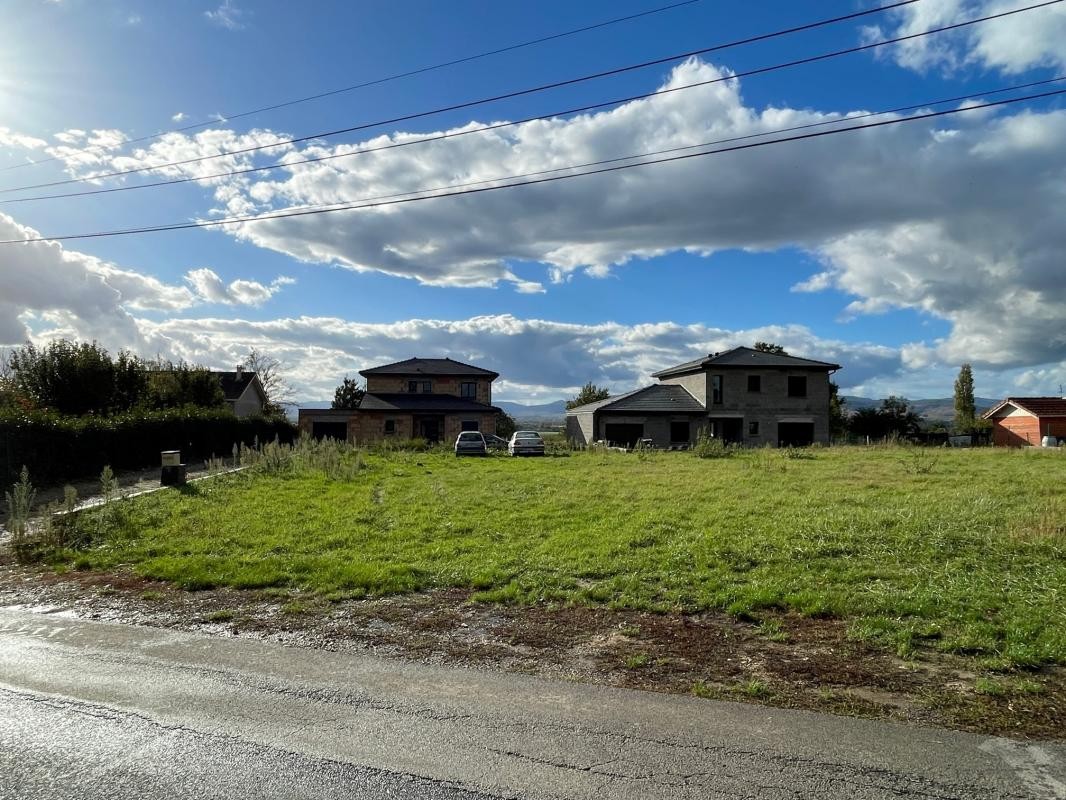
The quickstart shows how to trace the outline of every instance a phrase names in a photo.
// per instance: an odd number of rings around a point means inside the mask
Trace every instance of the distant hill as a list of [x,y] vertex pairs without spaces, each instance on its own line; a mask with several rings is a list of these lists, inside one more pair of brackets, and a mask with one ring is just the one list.
[[508,401],[495,401],[494,404],[511,416],[517,419],[537,419],[560,418],[565,416],[566,408],[564,399],[547,403],[529,405]]
[[[908,400],[910,407],[917,413],[932,422],[951,422],[954,417],[954,397],[943,398]],[[882,400],[856,396],[843,396],[847,408],[851,411],[880,406]],[[975,397],[976,412],[980,414],[1000,402],[999,398],[987,398]]]

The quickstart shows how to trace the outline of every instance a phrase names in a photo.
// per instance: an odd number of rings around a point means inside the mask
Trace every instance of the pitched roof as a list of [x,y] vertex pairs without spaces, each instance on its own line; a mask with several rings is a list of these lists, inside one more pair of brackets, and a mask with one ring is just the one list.
[[707,409],[681,386],[670,384],[654,384],[631,392],[569,409],[567,413],[586,413],[601,410],[624,412],[671,412],[680,413],[691,412],[702,413]]
[[211,372],[218,377],[226,400],[233,401],[239,399],[252,381],[257,378],[257,373],[252,371],[242,371],[238,373],[234,371],[229,372],[223,371],[215,371]]
[[769,353],[746,347],[737,347],[730,350],[716,353],[653,373],[652,377],[658,378],[700,371],[708,368],[729,367],[749,367],[836,370],[842,367],[837,364],[782,354]]
[[426,412],[451,413],[473,412],[488,413],[499,413],[501,409],[469,399],[447,394],[425,393],[368,393],[363,396],[358,408],[359,411]]
[[1007,404],[1013,405],[1038,417],[1055,416],[1066,416],[1066,398],[1054,397],[1009,397],[981,415],[985,418],[990,418]]
[[498,373],[447,358],[416,358],[361,370],[359,374],[365,377],[373,375],[411,375],[415,374],[436,375],[472,375],[489,376],[493,379],[500,377]]

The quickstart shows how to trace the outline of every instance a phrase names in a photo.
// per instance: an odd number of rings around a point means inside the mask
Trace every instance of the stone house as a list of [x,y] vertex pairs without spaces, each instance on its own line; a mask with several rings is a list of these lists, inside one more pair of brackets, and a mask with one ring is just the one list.
[[325,437],[341,438],[354,443],[370,443],[392,438],[400,439],[423,438],[430,442],[452,442],[461,431],[472,430],[494,435],[499,409],[492,405],[492,383],[499,373],[446,358],[413,358],[403,361],[363,370],[358,373],[366,380],[366,393],[355,410],[299,409],[298,423],[300,430],[318,438]]
[[684,446],[694,443],[701,430],[726,442],[749,446],[829,443],[830,375],[841,367],[837,364],[739,347],[652,373],[661,382],[621,396],[570,409],[567,413],[567,436],[581,445],[601,440],[630,447],[640,439],[651,439],[657,447]]

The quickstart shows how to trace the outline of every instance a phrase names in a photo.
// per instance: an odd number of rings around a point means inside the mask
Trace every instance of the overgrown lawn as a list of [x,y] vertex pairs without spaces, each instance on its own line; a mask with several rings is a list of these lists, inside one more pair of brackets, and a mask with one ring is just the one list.
[[124,502],[113,531],[86,551],[61,554],[55,563],[97,570],[127,570],[192,589],[217,586],[296,588],[335,599],[451,587],[474,587],[476,599],[510,603],[574,603],[671,612],[719,610],[754,619],[769,608],[845,618],[854,637],[886,644],[905,656],[922,646],[978,656],[989,666],[1066,665],[1066,460],[1061,453],[996,450],[935,451],[888,447],[812,449],[808,458],[773,450],[746,452],[727,458],[699,459],[688,453],[576,453],[570,457],[457,459],[445,453],[335,453],[316,464],[281,462]]

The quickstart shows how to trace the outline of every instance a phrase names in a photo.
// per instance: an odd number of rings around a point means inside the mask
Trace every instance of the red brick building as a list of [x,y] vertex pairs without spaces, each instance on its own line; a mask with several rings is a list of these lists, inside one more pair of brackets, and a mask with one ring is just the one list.
[[1066,399],[1054,397],[1009,397],[982,415],[993,423],[993,444],[1001,446],[1039,446],[1043,437],[1048,435],[1056,437],[1061,440],[1066,439]]
[[352,410],[299,409],[299,430],[317,438],[330,437],[357,443],[372,443],[392,438],[399,439],[422,438],[430,442],[453,442],[460,432],[470,430],[494,435],[500,409],[492,405],[492,382],[499,376],[496,372],[445,358],[412,358],[400,362],[362,370],[359,374],[366,379],[366,392],[357,408]]

